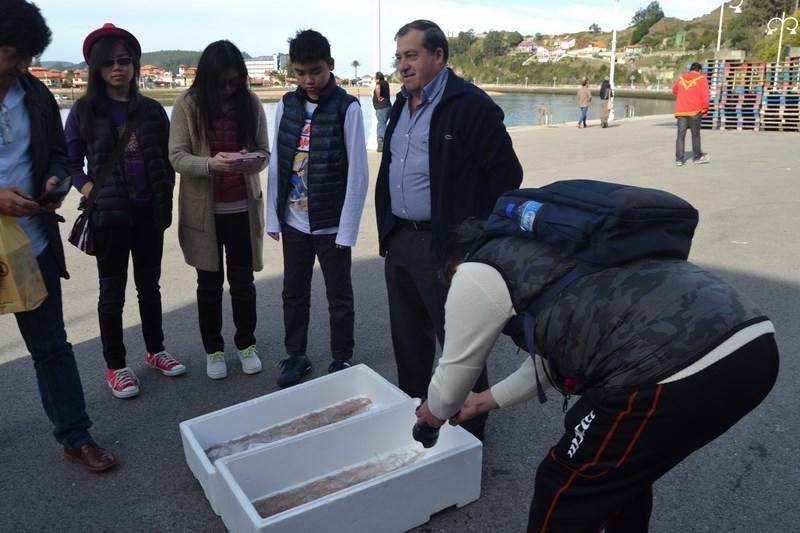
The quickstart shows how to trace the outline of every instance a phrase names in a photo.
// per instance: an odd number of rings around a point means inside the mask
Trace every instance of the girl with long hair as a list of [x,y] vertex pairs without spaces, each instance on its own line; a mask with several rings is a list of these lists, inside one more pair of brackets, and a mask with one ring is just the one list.
[[269,157],[266,117],[258,97],[248,89],[247,72],[241,52],[233,43],[223,40],[208,45],[201,55],[195,80],[189,90],[178,97],[173,108],[169,144],[171,161],[181,177],[179,192],[179,240],[186,262],[197,270],[197,301],[200,331],[206,355],[208,378],[221,379],[227,376],[223,338],[221,334],[223,281],[226,267],[235,329],[234,339],[243,372],[251,375],[263,368],[256,348],[255,330],[257,320],[254,272],[263,269],[264,203],[259,173],[266,167]]
[[[108,23],[86,36],[83,51],[89,70],[86,94],[75,103],[67,119],[65,130],[71,175],[75,187],[85,196],[94,198],[90,223],[95,227],[96,259],[99,281],[98,313],[103,353],[107,366],[106,380],[115,398],[129,398],[139,394],[139,380],[126,361],[122,317],[128,273],[128,263],[131,256],[146,353],[145,363],[168,377],[186,373],[186,367],[164,349],[160,282],[164,232],[170,225],[175,174],[168,158],[168,117],[160,103],[139,94],[137,83],[140,65],[141,48],[137,39],[127,31]],[[84,159],[88,172],[84,173]]]

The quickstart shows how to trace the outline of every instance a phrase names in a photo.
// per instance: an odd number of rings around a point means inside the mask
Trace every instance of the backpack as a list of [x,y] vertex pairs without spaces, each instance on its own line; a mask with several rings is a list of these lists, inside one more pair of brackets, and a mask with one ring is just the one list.
[[[524,334],[526,348],[532,358],[535,353],[535,335],[536,315],[568,286],[581,277],[609,268],[622,266],[641,259],[658,257],[684,260],[688,258],[692,240],[698,221],[698,212],[685,200],[665,191],[584,179],[558,181],[542,187],[508,191],[499,198],[484,226],[486,238],[482,242],[500,236],[514,236],[533,239],[550,246],[572,257],[576,265],[574,269],[542,290],[525,311],[508,325],[503,332],[519,338]],[[580,393],[580,384],[568,378],[560,385],[553,383],[563,394]],[[539,402],[546,402],[536,371]]]

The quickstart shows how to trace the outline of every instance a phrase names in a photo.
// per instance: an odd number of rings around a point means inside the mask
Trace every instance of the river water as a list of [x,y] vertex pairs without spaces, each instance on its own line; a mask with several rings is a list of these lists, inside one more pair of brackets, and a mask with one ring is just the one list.
[[[505,123],[507,127],[540,125],[539,109],[542,104],[548,106],[551,114],[551,123],[555,124],[575,121],[577,123],[579,112],[574,95],[554,94],[503,94],[492,97],[505,112]],[[615,115],[619,118],[625,116],[626,109],[634,109],[636,117],[657,114],[670,114],[674,108],[671,100],[617,97],[615,101]],[[365,130],[368,136],[372,129],[372,125],[375,118],[370,96],[363,95],[359,100],[363,110]],[[271,140],[274,133],[274,123],[276,103],[263,103],[266,115]],[[590,106],[589,115],[590,120],[599,118],[601,100],[595,96]],[[62,121],[66,121],[68,110],[62,110]],[[169,115],[172,109],[170,105],[166,109]]]

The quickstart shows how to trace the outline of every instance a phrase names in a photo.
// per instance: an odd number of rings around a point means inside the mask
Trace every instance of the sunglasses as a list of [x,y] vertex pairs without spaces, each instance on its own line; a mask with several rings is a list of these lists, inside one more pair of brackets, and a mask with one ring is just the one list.
[[121,58],[110,59],[106,60],[101,63],[101,67],[106,68],[112,67],[116,64],[122,67],[130,65],[133,61],[131,57],[119,57]]
[[8,109],[4,104],[0,104],[0,145],[10,145],[14,140],[13,132],[11,128],[10,113]]

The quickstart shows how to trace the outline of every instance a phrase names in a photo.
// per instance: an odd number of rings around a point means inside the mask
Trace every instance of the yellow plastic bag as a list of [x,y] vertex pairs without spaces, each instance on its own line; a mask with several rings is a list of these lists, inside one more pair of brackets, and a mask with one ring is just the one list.
[[0,216],[0,314],[13,313],[34,310],[43,302],[47,295],[47,291],[40,272],[36,256],[30,241],[15,219],[7,216]]

